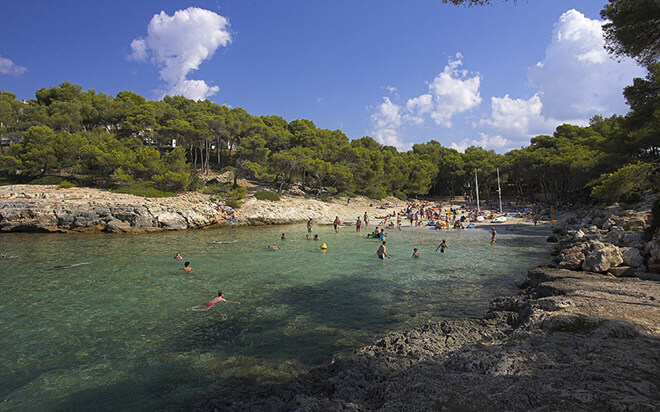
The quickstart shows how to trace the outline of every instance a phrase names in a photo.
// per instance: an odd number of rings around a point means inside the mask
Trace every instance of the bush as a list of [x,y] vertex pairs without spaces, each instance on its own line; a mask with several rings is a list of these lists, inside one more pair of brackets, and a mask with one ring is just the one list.
[[174,191],[172,192],[182,191],[188,188],[193,181],[192,175],[186,170],[179,172],[168,171],[163,174],[159,175],[155,175],[152,179],[158,184],[158,186],[168,191]]
[[651,221],[649,225],[646,229],[644,235],[645,240],[649,241],[658,230],[660,227],[660,197],[654,201],[652,206],[651,213]]
[[77,186],[75,184],[68,181],[68,180],[64,180],[58,184],[58,188],[72,188]]
[[610,204],[616,202],[621,202],[632,203],[639,200],[642,192],[651,187],[654,170],[654,165],[647,163],[639,162],[624,166],[612,173],[605,174],[600,177],[591,192],[591,197],[597,201]]
[[408,197],[407,196],[404,192],[400,191],[395,191],[394,193],[393,191],[393,196],[394,196],[403,201],[407,201]]
[[280,196],[278,193],[270,191],[258,191],[253,195],[259,200],[278,201],[280,200]]
[[158,188],[155,182],[147,181],[144,181],[135,183],[119,186],[110,190],[111,192],[116,193],[130,194],[145,197],[169,197],[176,194],[173,192],[165,191]]
[[225,201],[227,205],[233,208],[239,208],[243,204],[242,200],[247,192],[246,188],[242,186],[236,186],[229,191],[224,194]]
[[64,177],[60,176],[44,176],[39,178],[31,180],[29,184],[36,185],[58,185],[62,182],[66,180]]

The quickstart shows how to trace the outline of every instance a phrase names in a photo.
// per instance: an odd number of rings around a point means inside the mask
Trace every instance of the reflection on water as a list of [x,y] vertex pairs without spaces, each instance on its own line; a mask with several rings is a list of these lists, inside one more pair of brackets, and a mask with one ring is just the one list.
[[[169,409],[195,406],[194,401],[239,385],[279,381],[330,361],[333,355],[346,354],[388,332],[433,320],[460,316],[481,317],[492,297],[514,293],[527,269],[544,261],[548,250],[541,233],[500,231],[497,247],[489,246],[489,233],[483,230],[435,231],[423,228],[390,233],[387,250],[394,258],[382,262],[376,258],[377,240],[365,239],[348,227],[336,235],[329,226],[317,228],[322,240],[329,246],[326,252],[319,248],[321,242],[306,240],[304,225],[274,227],[219,229],[134,235],[1,234],[0,250],[12,257],[0,262],[0,400],[0,410]],[[218,289],[224,289],[226,299],[241,301],[240,305],[218,304],[207,312],[192,312],[187,309],[216,297]],[[192,263],[193,273],[182,272],[182,262],[173,260],[176,251]],[[433,251],[444,237],[450,247],[445,254]],[[419,261],[410,258],[414,246],[422,251]],[[87,262],[91,264],[58,269],[54,267]],[[268,244],[280,246],[280,250],[268,250]],[[286,232],[289,240],[280,240],[280,233]],[[213,241],[238,241],[219,245]]]

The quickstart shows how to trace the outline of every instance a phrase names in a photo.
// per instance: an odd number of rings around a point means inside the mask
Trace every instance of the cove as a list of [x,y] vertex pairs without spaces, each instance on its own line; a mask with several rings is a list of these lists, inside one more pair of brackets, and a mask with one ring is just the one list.
[[[393,258],[382,262],[376,258],[377,240],[365,239],[350,226],[335,234],[330,225],[314,228],[329,248],[323,252],[318,241],[306,240],[304,225],[195,230],[134,235],[82,234],[78,235],[9,233],[0,236],[1,251],[10,257],[0,262],[0,410],[115,410],[192,409],[211,396],[241,386],[282,381],[352,351],[389,332],[432,321],[456,317],[481,317],[494,297],[513,294],[528,269],[546,262],[550,248],[544,240],[548,233],[528,227],[509,232],[500,226],[496,247],[489,246],[489,230],[435,231],[425,227],[388,232],[388,249]],[[218,289],[224,289],[226,299],[241,301],[240,305],[218,304],[206,313],[187,310],[216,296]],[[193,273],[182,272],[183,263],[172,259],[177,251],[192,264]],[[433,251],[444,238],[450,247],[444,254]],[[414,246],[422,251],[419,261],[410,258]],[[269,250],[267,245],[278,245],[280,250]],[[287,233],[288,240],[280,240],[281,233]],[[213,241],[237,241],[219,245]]]

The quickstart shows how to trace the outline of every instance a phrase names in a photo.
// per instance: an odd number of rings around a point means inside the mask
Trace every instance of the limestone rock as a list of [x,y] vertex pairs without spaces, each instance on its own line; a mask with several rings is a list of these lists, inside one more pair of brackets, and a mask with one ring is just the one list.
[[642,266],[644,262],[644,260],[640,253],[639,249],[632,247],[625,247],[621,249],[621,254],[623,259],[623,263],[628,266],[630,266],[634,268],[638,268]]
[[614,226],[609,229],[609,231],[605,237],[604,240],[615,245],[621,245],[625,231],[622,227],[618,226]]
[[608,272],[617,277],[630,277],[634,276],[635,272],[635,268],[633,268],[629,266],[619,266],[617,267],[612,267],[608,269]]
[[113,219],[105,223],[105,230],[108,232],[125,232],[131,230],[131,226],[129,222],[124,221],[116,219]]
[[599,250],[595,250],[586,256],[582,267],[585,271],[596,272],[605,272],[611,267],[617,266],[623,262],[623,258],[618,247],[612,245],[608,245]]
[[176,229],[182,229],[187,227],[187,224],[185,218],[179,214],[170,212],[166,212],[155,216],[158,222],[160,227]]

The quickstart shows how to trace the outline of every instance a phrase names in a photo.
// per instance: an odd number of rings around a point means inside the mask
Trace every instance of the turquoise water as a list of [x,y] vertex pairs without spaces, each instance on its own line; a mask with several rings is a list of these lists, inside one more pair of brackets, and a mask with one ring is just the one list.
[[[481,317],[493,297],[515,293],[515,285],[523,279],[527,269],[547,260],[548,250],[543,232],[499,232],[497,246],[489,246],[490,232],[483,230],[435,231],[424,228],[391,233],[387,240],[392,260],[381,261],[376,258],[377,240],[365,239],[348,227],[335,234],[331,227],[320,227],[315,231],[329,247],[324,253],[319,247],[321,242],[306,240],[304,225],[218,229],[131,235],[0,234],[0,250],[11,257],[0,262],[0,410],[118,410],[189,409],[200,405],[200,400],[235,387],[281,381],[369,343],[388,332],[434,320],[458,316]],[[242,304],[218,304],[207,312],[194,312],[187,309],[216,297],[218,289],[225,290],[225,298]],[[176,251],[192,263],[193,273],[182,272],[182,262],[173,260]],[[450,246],[445,254],[433,251],[444,237]],[[410,258],[414,246],[422,251],[419,261]],[[80,263],[90,264],[58,269],[53,267]],[[229,244],[212,244],[213,240],[237,242]],[[280,246],[280,250],[268,250],[268,244]],[[289,240],[278,239],[286,231]]]

